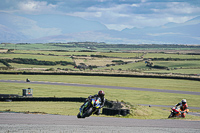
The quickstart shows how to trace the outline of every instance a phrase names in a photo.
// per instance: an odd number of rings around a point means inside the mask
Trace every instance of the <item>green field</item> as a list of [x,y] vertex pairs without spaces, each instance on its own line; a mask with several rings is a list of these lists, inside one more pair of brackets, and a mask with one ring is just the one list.
[[94,76],[80,76],[56,75],[47,76],[43,75],[19,75],[15,74],[17,75],[2,75],[1,74],[0,79],[5,80],[21,80],[25,81],[26,78],[28,78],[33,81],[43,81],[56,82],[71,83],[90,84],[99,85],[118,86],[131,87],[144,88],[161,89],[172,90],[189,91],[200,92],[200,87],[199,89],[200,83],[199,81],[182,80],[168,79],[149,78],[145,78],[117,77]]
[[185,54],[173,53],[148,53],[144,55],[144,58],[172,58],[187,59],[200,59],[200,55],[193,55],[195,54],[189,55]]
[[157,72],[162,73],[172,73],[187,74],[200,74],[200,70],[198,69],[190,69],[186,68],[188,69],[178,69],[164,70],[158,70],[160,71],[156,70],[152,70],[146,71],[144,72],[151,73],[159,73]]
[[[32,81],[43,81],[58,82],[75,83],[88,84],[105,85],[116,86],[135,87],[148,88],[167,89],[178,90],[191,91],[195,91],[200,92],[200,88],[199,87],[200,83],[197,81],[177,80],[161,79],[132,78],[105,77],[93,76],[95,77],[87,76],[69,76],[65,75],[61,76],[50,75],[52,76],[30,75],[1,75],[0,79],[19,80],[24,80],[28,78]],[[121,90],[117,89],[108,89],[104,88],[106,95],[106,99],[113,101],[123,101],[128,103],[132,105],[131,112],[132,115],[127,117],[133,118],[150,119],[162,119],[167,118],[167,115],[169,115],[169,108],[164,108],[168,110],[163,110],[163,108],[153,107],[154,108],[145,107],[141,107],[137,105],[139,104],[168,105],[172,106],[181,101],[181,99],[186,98],[188,101],[188,105],[194,107],[200,107],[199,103],[200,97],[197,95],[173,94],[171,93],[149,92],[145,91]],[[50,85],[30,84],[26,83],[22,84],[16,83],[5,83],[1,82],[0,94],[15,94],[22,95],[22,89],[28,88],[32,88],[34,97],[86,97],[90,95],[96,94],[101,88],[93,88],[68,86]],[[59,103],[51,102],[0,102],[0,111],[4,111],[9,110],[19,112],[41,112],[54,114],[71,115],[76,115],[79,107],[82,103],[57,102]],[[187,119],[195,119],[191,116],[187,115]],[[46,105],[41,105],[43,103]]]
[[11,54],[0,54],[0,58],[4,59],[5,58],[12,58],[10,59],[15,58],[22,58],[35,59],[39,60],[52,61],[67,61],[72,62],[72,59],[67,56],[60,56],[46,55],[41,55],[37,54],[39,55],[29,54],[15,54],[9,53]]
[[[79,52],[65,51],[67,52],[59,51],[54,51],[20,50],[15,50],[10,53],[5,53],[5,49],[4,51],[0,52],[0,59],[11,59],[15,58],[32,59],[36,59],[39,61],[49,61],[54,62],[61,61],[65,61],[73,63],[77,66],[82,66],[79,68],[75,68],[71,65],[45,65],[25,64],[9,63],[13,69],[7,71],[44,71],[50,69],[54,71],[60,71],[60,69],[69,71],[83,71],[97,72],[95,71],[102,72],[106,72],[110,71],[112,73],[121,73],[123,70],[123,73],[137,72],[144,73],[142,72],[149,73],[153,73],[162,74],[164,73],[193,74],[193,76],[200,74],[200,55],[181,54],[171,53],[146,53],[142,52],[138,53],[134,52]],[[160,66],[168,69],[157,69],[153,67],[148,67],[146,63],[144,63],[149,59],[152,64],[153,62],[153,66]],[[0,68],[7,67],[0,62]],[[91,69],[89,69],[88,66],[96,66]],[[160,59],[158,60],[151,60],[152,59]],[[121,60],[121,63],[116,62]]]
[[[137,74],[141,75],[146,74],[152,75],[156,74],[161,75],[167,74],[171,76],[175,75],[182,76],[192,76],[198,79],[200,74],[200,57],[199,46],[159,45],[118,45],[110,45],[102,43],[96,43],[92,44],[88,43],[74,43],[70,44],[0,44],[0,68],[0,72],[50,72],[59,73],[66,72],[68,73],[73,72],[104,73],[104,72],[113,74]],[[130,105],[131,115],[125,116],[129,118],[146,119],[164,119],[168,117],[170,108],[150,107],[138,106],[138,104],[157,105],[166,105],[173,106],[179,102],[185,97],[188,101],[188,105],[194,107],[200,107],[199,103],[200,99],[199,95],[191,95],[167,93],[144,91],[124,90],[103,88],[93,88],[68,86],[50,85],[20,83],[8,83],[0,82],[0,94],[15,94],[22,95],[22,89],[33,88],[33,97],[86,97],[90,95],[96,94],[98,90],[103,89],[106,93],[106,99],[113,101],[122,101],[129,105]],[[79,75],[75,76],[63,75],[24,75],[20,74],[10,75],[0,74],[0,80],[24,80],[28,78],[32,81],[44,81],[53,82],[74,83],[83,84],[102,85],[126,87],[148,88],[157,89],[187,91],[200,92],[200,83],[199,81],[158,78],[145,78],[123,77],[88,76],[83,76]],[[28,112],[43,113],[67,115],[75,115],[78,113],[78,109],[82,103],[62,102],[0,102],[0,111]],[[31,59],[36,59],[39,61],[49,61],[53,62],[64,61],[72,63],[76,64],[70,64],[64,65],[60,64],[54,65],[41,65],[23,63],[5,62],[8,59],[13,60],[14,58]],[[185,119],[200,120],[200,118],[187,115]],[[165,69],[159,69],[153,66],[158,66],[165,67]],[[152,67],[147,66],[147,61],[153,64]],[[199,112],[199,110],[190,110],[195,112]],[[9,48],[9,52],[5,50]],[[9,64],[11,67],[5,66]],[[91,68],[87,66],[95,66]]]

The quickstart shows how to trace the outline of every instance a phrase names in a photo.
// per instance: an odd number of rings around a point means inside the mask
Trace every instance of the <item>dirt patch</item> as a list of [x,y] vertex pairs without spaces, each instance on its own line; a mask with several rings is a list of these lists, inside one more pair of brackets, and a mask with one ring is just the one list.
[[0,49],[0,53],[5,53],[9,50],[6,49]]

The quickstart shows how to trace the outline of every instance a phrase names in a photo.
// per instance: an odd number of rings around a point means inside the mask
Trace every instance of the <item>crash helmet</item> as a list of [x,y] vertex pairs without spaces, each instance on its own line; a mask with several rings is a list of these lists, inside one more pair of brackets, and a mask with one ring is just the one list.
[[186,99],[182,99],[182,104],[185,105],[186,103]]
[[104,97],[105,94],[103,90],[101,90],[98,92],[98,96],[103,97]]

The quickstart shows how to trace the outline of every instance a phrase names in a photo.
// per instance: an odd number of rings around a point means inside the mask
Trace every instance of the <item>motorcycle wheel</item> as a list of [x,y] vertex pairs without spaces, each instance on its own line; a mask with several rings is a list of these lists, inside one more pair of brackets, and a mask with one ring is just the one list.
[[172,118],[174,116],[172,112],[168,117],[168,118]]
[[77,116],[77,118],[81,118],[80,111]]
[[87,116],[88,118],[91,114],[92,116],[93,111],[93,108],[90,108],[87,112]]
[[82,116],[82,118],[89,117],[92,113],[92,107],[90,107]]

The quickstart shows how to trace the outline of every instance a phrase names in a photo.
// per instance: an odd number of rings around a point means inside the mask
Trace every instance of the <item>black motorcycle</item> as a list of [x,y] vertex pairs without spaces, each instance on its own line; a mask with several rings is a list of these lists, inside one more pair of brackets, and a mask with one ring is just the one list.
[[98,111],[99,107],[100,109],[101,99],[99,97],[95,97],[97,98],[93,98],[86,101],[88,102],[86,102],[81,106],[80,111],[77,116],[77,118],[83,118],[88,117],[97,111]]

